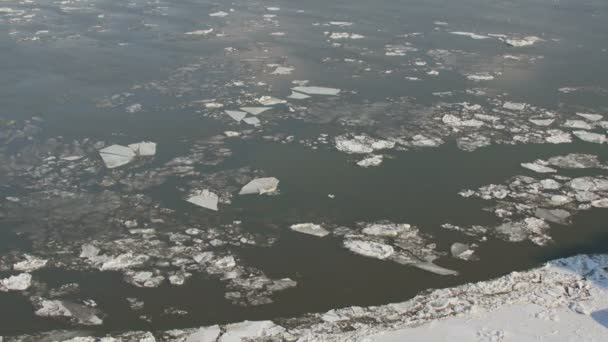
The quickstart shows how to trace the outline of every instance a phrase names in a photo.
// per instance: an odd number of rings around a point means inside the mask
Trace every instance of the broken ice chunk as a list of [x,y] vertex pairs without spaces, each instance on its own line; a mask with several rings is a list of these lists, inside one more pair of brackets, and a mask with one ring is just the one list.
[[578,129],[587,130],[591,130],[593,127],[588,122],[581,120],[567,120],[563,125],[564,127]]
[[529,119],[530,122],[538,126],[548,126],[552,124],[555,120],[553,119],[531,119],[533,118]]
[[291,67],[287,67],[279,66],[270,74],[275,75],[290,75],[295,69]]
[[28,272],[32,272],[42,268],[46,266],[49,260],[42,259],[34,256],[28,255],[24,255],[26,260],[16,263],[12,266],[15,271]]
[[292,90],[292,94],[287,97],[291,99],[301,100],[310,98],[311,96],[304,94],[293,91]]
[[386,140],[378,140],[370,137],[366,135],[343,135],[335,138],[336,148],[340,151],[351,154],[362,154],[371,153],[376,150],[389,149],[393,148],[395,146],[395,142]]
[[263,96],[256,100],[259,102],[259,103],[265,106],[271,106],[279,104],[283,104],[287,102],[286,101],[270,96]]
[[556,156],[548,159],[548,163],[554,166],[562,168],[571,169],[599,168],[603,167],[597,156],[593,155],[585,154],[572,153],[564,156]]
[[128,145],[128,147],[134,151],[138,156],[154,156],[156,153],[156,143],[152,142],[144,142],[146,141],[138,143]]
[[602,144],[606,142],[606,137],[604,134],[600,134],[586,131],[573,131],[573,134],[578,138],[583,141],[593,143]]
[[339,89],[323,87],[313,86],[300,86],[292,88],[292,90],[310,95],[320,95],[335,96],[339,94],[341,90]]
[[530,46],[536,43],[536,42],[543,41],[542,39],[536,36],[526,36],[528,37],[518,38],[502,38],[500,39],[508,45],[509,45],[513,47],[521,47]]
[[557,170],[537,163],[521,163],[521,166],[525,168],[533,171],[539,173],[552,173],[557,172]]
[[271,193],[276,191],[279,183],[279,179],[272,177],[268,177],[266,178],[258,178],[251,181],[243,187],[239,193],[239,195],[256,194],[260,194]]
[[228,15],[228,13],[223,11],[217,11],[219,12],[210,13],[209,16],[214,17],[224,17]]
[[598,114],[584,113],[577,113],[575,114],[589,121],[595,122],[603,119],[603,115]]
[[101,157],[107,168],[111,169],[119,167],[127,164],[131,162],[136,155],[134,151],[130,148],[125,146],[119,145],[112,145],[99,151]]
[[466,244],[457,242],[452,244],[450,248],[450,252],[453,257],[464,260],[472,260],[474,257],[474,251],[472,250],[468,244]]
[[213,32],[215,30],[212,28],[205,30],[197,30],[184,33],[185,35],[200,36],[205,36]]
[[464,36],[466,36],[477,40],[487,39],[491,38],[489,36],[481,35],[469,32],[453,31],[455,32],[450,32],[450,34]]
[[218,199],[219,201],[218,195],[206,189],[196,193],[192,196],[187,199],[187,201],[195,205],[215,211],[219,210],[218,209]]
[[240,109],[243,111],[252,115],[258,115],[266,111],[272,109],[269,107],[241,107]]
[[247,113],[246,112],[230,110],[226,110],[225,113],[233,119],[238,122],[239,122],[246,117]]
[[260,121],[257,117],[246,117],[248,118],[244,118],[243,121],[244,122],[250,125],[257,126],[255,127],[260,126],[261,122]]
[[357,240],[344,240],[344,247],[354,253],[367,257],[379,259],[383,260],[389,258],[395,252],[393,247],[388,245],[383,244],[371,241]]
[[537,208],[534,215],[541,219],[558,224],[565,225],[569,224],[569,219],[571,215],[568,211],[561,209],[553,209]]
[[294,224],[290,226],[290,229],[297,232],[301,233],[315,236],[320,237],[324,237],[326,236],[330,233],[320,225],[315,224],[311,223],[304,223],[300,224]]
[[364,159],[357,162],[357,165],[365,168],[370,167],[377,166],[381,164],[383,160],[383,155],[373,155],[369,157]]
[[497,233],[506,237],[509,241],[516,242],[520,242],[528,239],[538,245],[545,245],[552,239],[545,232],[551,227],[542,219],[530,217],[521,221],[509,222],[503,224],[495,228]]
[[521,111],[525,109],[527,105],[524,103],[509,102],[505,102],[503,105],[503,108],[506,109],[514,111]]
[[36,303],[37,310],[35,312],[36,315],[42,317],[62,317],[79,324],[89,326],[96,325],[100,325],[104,322],[99,316],[99,310],[90,307],[75,303],[61,300],[49,300],[43,299]]
[[0,291],[23,291],[28,289],[31,285],[32,276],[28,273],[23,273],[18,275],[9,277],[4,279],[0,279]]

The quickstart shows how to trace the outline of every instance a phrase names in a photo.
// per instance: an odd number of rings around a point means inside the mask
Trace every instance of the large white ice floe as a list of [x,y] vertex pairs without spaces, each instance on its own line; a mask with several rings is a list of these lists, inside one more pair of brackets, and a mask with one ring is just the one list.
[[27,273],[21,273],[21,274],[9,277],[4,279],[0,279],[0,291],[23,291],[28,289],[31,285],[32,278],[31,274]]
[[300,224],[294,224],[290,226],[290,229],[297,232],[301,233],[315,236],[320,237],[324,237],[326,236],[330,233],[320,225],[311,223],[302,223]]
[[195,193],[186,200],[195,205],[215,211],[219,210],[218,209],[218,203],[219,199],[218,195],[206,189],[205,190],[199,191]]
[[136,156],[136,153],[130,148],[126,146],[118,145],[112,145],[107,147],[100,150],[99,153],[101,157],[107,168],[111,169],[126,165],[130,163]]
[[236,121],[239,122],[245,118],[247,114],[246,112],[240,111],[230,110],[226,110],[225,113],[226,114]]
[[264,178],[258,178],[251,181],[240,189],[239,195],[257,194],[261,194],[272,193],[276,191],[279,183],[279,179],[272,177],[268,177]]

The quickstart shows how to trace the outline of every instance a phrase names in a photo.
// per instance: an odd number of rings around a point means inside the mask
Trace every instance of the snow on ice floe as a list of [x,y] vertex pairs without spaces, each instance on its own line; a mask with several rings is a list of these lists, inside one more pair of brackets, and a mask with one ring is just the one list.
[[357,162],[357,165],[365,168],[370,167],[378,166],[382,163],[384,158],[383,155],[372,155],[368,157],[361,160]]
[[210,17],[225,17],[229,15],[227,12],[221,11],[217,11],[219,12],[214,12],[209,14]]

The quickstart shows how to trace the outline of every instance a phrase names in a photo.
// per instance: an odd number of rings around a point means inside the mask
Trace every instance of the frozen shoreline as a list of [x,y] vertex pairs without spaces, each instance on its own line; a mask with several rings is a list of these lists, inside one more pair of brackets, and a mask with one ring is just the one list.
[[405,302],[372,307],[353,307],[331,310],[323,314],[312,314],[301,317],[271,321],[244,322],[220,326],[153,332],[128,332],[100,338],[88,335],[86,331],[56,331],[34,336],[5,337],[4,342],[38,340],[61,341],[221,341],[261,340],[278,341],[401,341],[407,339],[417,340],[444,341],[456,338],[462,341],[501,341],[506,340],[529,341],[541,339],[551,341],[577,340],[600,341],[608,332],[608,254],[597,255],[582,255],[552,261],[538,268],[523,272],[514,272],[497,279],[433,291],[419,295]]

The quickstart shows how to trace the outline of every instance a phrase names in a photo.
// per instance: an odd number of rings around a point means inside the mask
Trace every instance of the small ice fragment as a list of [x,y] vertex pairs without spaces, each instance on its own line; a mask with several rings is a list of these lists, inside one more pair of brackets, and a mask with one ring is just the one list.
[[500,39],[508,45],[512,46],[513,47],[523,47],[532,45],[536,43],[536,42],[543,41],[542,39],[536,36],[526,36],[528,37],[520,38],[516,38]]
[[310,223],[303,223],[301,224],[294,224],[290,226],[290,229],[297,232],[315,236],[320,237],[324,237],[328,235],[329,231],[326,230],[319,225]]
[[292,94],[287,98],[298,100],[301,100],[310,98],[311,96],[304,94],[293,91],[292,90]]
[[134,151],[130,148],[125,146],[119,145],[112,145],[99,151],[101,157],[107,168],[111,169],[119,167],[127,164],[131,162],[136,155]]
[[333,21],[328,23],[330,25],[344,27],[351,26],[354,24],[351,22],[343,22]]
[[209,16],[214,17],[224,17],[228,15],[228,13],[223,11],[217,11],[219,12],[210,13]]
[[474,81],[486,81],[493,80],[495,77],[492,75],[488,73],[482,73],[478,74],[473,74],[467,75],[467,79]]
[[389,258],[395,252],[393,247],[388,245],[383,244],[371,241],[355,240],[345,240],[344,243],[344,247],[356,254],[372,258],[383,260]]
[[225,113],[233,119],[238,122],[239,122],[246,117],[247,113],[246,112],[230,110],[226,110]]
[[256,100],[259,102],[259,103],[265,106],[272,106],[278,104],[283,104],[287,101],[269,96],[263,96]]
[[485,39],[489,39],[490,37],[473,33],[469,32],[454,31],[449,33],[451,34],[470,37],[470,38],[478,40]]
[[523,103],[510,102],[506,102],[503,104],[503,108],[506,109],[516,111],[521,111],[525,109],[527,104]]
[[258,115],[262,113],[271,109],[270,107],[241,107],[240,109],[243,111],[253,115]]
[[142,105],[140,104],[135,104],[128,106],[125,110],[129,113],[133,113],[140,112],[142,109]]
[[453,243],[450,249],[451,255],[456,258],[464,260],[471,260],[474,256],[474,251],[470,249],[469,245],[457,242]]
[[557,170],[546,166],[535,163],[521,163],[521,166],[525,168],[533,171],[539,173],[552,173],[557,172]]
[[530,122],[538,126],[548,126],[552,124],[555,120],[553,119],[529,119]]
[[128,147],[134,151],[138,156],[154,156],[156,153],[156,148],[157,144],[153,142],[147,142],[143,141],[145,142],[141,142],[128,145]]
[[276,191],[279,183],[279,179],[272,177],[268,177],[266,178],[258,178],[251,181],[243,187],[239,193],[239,195],[256,194],[260,194],[271,193]]
[[304,93],[310,95],[320,95],[335,96],[339,94],[341,90],[340,89],[324,87],[312,86],[300,86],[292,88],[293,91]]
[[246,117],[248,118],[244,118],[243,121],[244,122],[250,125],[257,126],[255,127],[260,126],[261,122],[260,121],[257,117]]
[[223,104],[215,102],[208,102],[204,104],[205,108],[210,109],[216,109],[223,108],[224,106]]
[[383,160],[383,156],[381,155],[373,155],[369,157],[361,160],[357,162],[357,165],[365,168],[370,167],[377,166],[381,164]]
[[214,30],[212,27],[211,29],[203,30],[197,30],[184,33],[185,35],[200,36],[205,36],[211,34]]
[[295,69],[291,67],[287,67],[279,66],[270,74],[275,75],[290,75]]
[[187,199],[187,201],[195,205],[215,211],[219,210],[217,206],[219,201],[218,195],[210,191],[205,189],[196,193],[192,196]]

